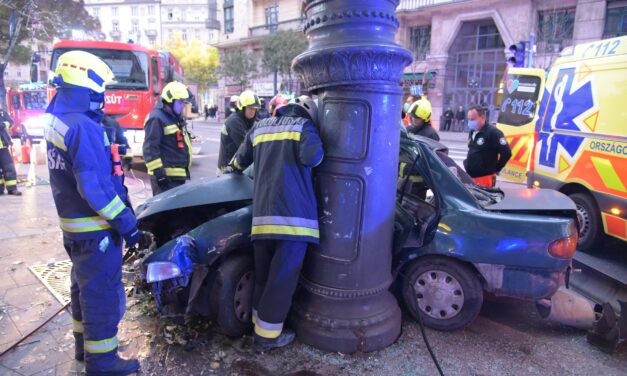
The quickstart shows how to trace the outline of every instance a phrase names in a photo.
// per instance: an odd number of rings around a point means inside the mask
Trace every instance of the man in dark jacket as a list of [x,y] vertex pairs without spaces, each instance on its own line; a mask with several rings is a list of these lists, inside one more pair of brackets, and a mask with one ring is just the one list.
[[109,141],[100,123],[103,115],[105,83],[113,81],[114,75],[110,68],[96,56],[86,52],[77,50],[67,52],[59,57],[53,83],[58,90],[47,109],[48,121],[44,129],[51,189],[63,233],[64,246],[72,262],[71,281],[71,309],[75,342],[75,359],[86,362],[86,375],[127,375],[137,372],[140,366],[136,359],[125,360],[118,357],[118,324],[122,317],[126,306],[124,286],[122,282],[122,238],[129,248],[138,243],[139,237],[136,220],[128,204],[125,190],[119,179],[114,179]]
[[463,131],[464,128],[465,114],[463,106],[460,105],[455,115],[455,120],[454,131]]
[[317,128],[317,107],[313,100],[306,96],[301,96],[286,106],[279,108],[277,116],[258,121],[246,136],[232,162],[232,167],[240,172],[254,162],[254,183],[252,233],[255,265],[255,286],[253,296],[253,312],[255,351],[264,352],[289,344],[294,338],[294,333],[283,329],[308,245],[319,243],[319,233],[317,207],[312,181],[312,169],[321,163],[324,154]]
[[239,95],[238,111],[227,118],[221,132],[221,139],[218,160],[218,174],[221,174],[225,170],[242,143],[246,134],[252,127],[256,119],[257,112],[261,105],[259,97],[252,91],[246,90]]
[[13,121],[8,114],[4,110],[0,109],[0,195],[4,194],[5,185],[9,195],[21,196],[21,192],[17,188],[17,175],[12,156],[9,147],[13,144],[10,135],[10,129],[13,125]]
[[494,126],[487,123],[484,106],[472,106],[468,113],[468,125],[471,130],[469,134],[468,144],[469,146],[467,158],[463,163],[466,171],[478,185],[493,187],[496,182],[496,176],[506,164],[511,157],[511,150],[502,132]]
[[143,153],[149,175],[151,175],[151,184],[153,196],[185,183],[190,177],[190,170],[192,162],[192,150],[189,136],[183,116],[183,111],[189,96],[189,92],[184,84],[175,81],[166,85],[162,91],[161,100],[150,114],[145,126],[145,140],[143,146]]
[[411,119],[411,124],[407,128],[408,133],[430,138],[439,142],[440,139],[438,134],[431,124],[431,103],[426,99],[420,99],[412,104],[409,111],[409,115]]
[[442,129],[440,130],[445,131],[449,131],[451,130],[452,122],[454,118],[454,114],[450,106],[446,110],[443,115],[444,117],[444,125]]

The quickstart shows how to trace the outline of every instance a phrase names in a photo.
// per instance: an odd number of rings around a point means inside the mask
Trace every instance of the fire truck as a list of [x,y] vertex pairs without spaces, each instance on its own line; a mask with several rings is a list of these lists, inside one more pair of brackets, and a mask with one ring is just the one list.
[[11,137],[33,140],[43,138],[43,129],[40,125],[38,116],[44,113],[48,103],[46,90],[47,86],[43,83],[30,83],[21,85],[16,89],[12,88],[8,90],[7,95],[8,112],[14,122],[14,126],[11,129]]
[[54,72],[58,59],[63,53],[73,50],[82,50],[96,55],[108,64],[115,75],[115,83],[107,86],[104,111],[115,118],[125,130],[125,135],[130,145],[134,156],[141,156],[144,137],[144,124],[150,112],[158,100],[162,89],[167,83],[175,80],[184,82],[184,71],[176,58],[168,52],[149,49],[136,44],[100,41],[82,41],[60,41],[53,46],[50,71]]

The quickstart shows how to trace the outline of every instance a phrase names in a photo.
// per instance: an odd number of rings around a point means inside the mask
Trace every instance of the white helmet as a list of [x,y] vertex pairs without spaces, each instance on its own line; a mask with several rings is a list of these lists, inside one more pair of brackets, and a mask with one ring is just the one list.
[[237,103],[239,101],[239,97],[238,95],[235,95],[231,96],[229,101],[232,103]]
[[311,97],[304,95],[298,97],[291,100],[287,105],[294,105],[303,108],[308,114],[310,118],[317,127],[318,123],[318,108],[315,102]]

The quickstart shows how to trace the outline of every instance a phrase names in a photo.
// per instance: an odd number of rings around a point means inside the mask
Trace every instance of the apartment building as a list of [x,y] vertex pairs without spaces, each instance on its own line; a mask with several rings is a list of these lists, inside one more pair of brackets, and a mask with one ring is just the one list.
[[217,43],[218,33],[217,26],[211,27],[215,25],[216,13],[215,0],[211,1],[205,0],[161,0],[161,29],[164,40],[169,40],[175,33],[179,33],[184,41],[194,40],[198,40],[206,44],[212,44]]
[[102,36],[109,41],[127,42],[131,40],[138,44],[149,46],[162,44],[164,42],[163,33],[161,25],[161,0],[85,0],[85,7],[89,14],[100,20]]
[[495,121],[498,114],[496,94],[504,73],[507,59],[510,55],[509,46],[520,41],[529,41],[532,32],[535,36],[537,51],[533,60],[533,67],[548,68],[564,47],[593,40],[627,34],[627,1],[579,0],[525,0],[511,1],[489,0],[402,0],[396,12],[401,23],[396,40],[414,53],[414,62],[404,70],[403,83],[406,95],[421,90],[427,95],[433,106],[433,124],[439,125],[441,115],[447,107],[467,109],[470,104],[482,104],[488,107],[491,120]]

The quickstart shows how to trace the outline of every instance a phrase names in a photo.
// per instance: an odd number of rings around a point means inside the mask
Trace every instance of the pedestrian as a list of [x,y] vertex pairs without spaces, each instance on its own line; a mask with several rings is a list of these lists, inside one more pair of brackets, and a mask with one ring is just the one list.
[[455,121],[456,119],[455,127],[454,131],[463,131],[464,127],[465,118],[466,116],[464,110],[464,106],[460,105],[455,115]]
[[420,99],[412,104],[409,110],[409,116],[411,119],[411,125],[406,128],[409,133],[425,137],[430,138],[436,141],[440,140],[438,133],[431,125],[431,118],[432,110],[430,102],[426,99]]
[[183,184],[190,179],[190,171],[192,163],[192,148],[184,117],[184,109],[189,98],[189,92],[184,84],[175,81],[166,85],[162,90],[161,99],[150,114],[145,125],[145,139],[143,145],[143,154],[150,177],[153,196]]
[[446,111],[444,113],[444,126],[442,130],[445,131],[450,131],[454,117],[454,114],[451,107],[448,107]]
[[402,119],[403,124],[406,128],[410,126],[411,122],[411,118],[409,115],[410,108],[411,106],[414,102],[414,97],[410,95],[406,100],[403,106]]
[[228,166],[244,139],[246,134],[252,127],[256,119],[257,112],[261,105],[258,97],[252,90],[246,90],[239,95],[238,111],[227,119],[221,131],[221,136],[218,160],[218,174],[223,173]]
[[468,126],[470,130],[468,142],[469,147],[467,157],[463,163],[466,171],[471,178],[479,185],[489,187],[494,187],[496,180],[496,176],[506,164],[511,157],[511,150],[502,132],[494,126],[488,123],[486,119],[485,108],[482,106],[471,106],[468,112]]
[[4,194],[5,187],[9,195],[20,196],[23,194],[17,189],[17,174],[11,152],[9,148],[12,146],[12,141],[10,135],[10,130],[13,125],[13,121],[9,115],[4,109],[0,109],[0,195]]
[[138,243],[139,237],[136,220],[128,204],[125,191],[117,179],[113,179],[113,168],[109,144],[103,128],[98,122],[102,119],[105,85],[115,78],[109,66],[97,57],[87,52],[75,50],[59,56],[52,84],[56,87],[56,93],[46,111],[49,115],[44,134],[47,145],[48,166],[53,197],[60,221],[64,246],[72,262],[71,279],[71,306],[75,344],[75,360],[85,361],[86,375],[127,375],[137,372],[141,366],[136,359],[125,360],[118,356],[118,324],[125,311],[125,291],[122,282],[122,240],[129,248]]
[[210,111],[209,104],[205,104],[204,109],[204,117],[205,121],[207,120],[210,115]]
[[312,182],[312,169],[321,163],[324,154],[317,127],[317,106],[310,97],[302,96],[277,110],[279,115],[257,122],[247,134],[232,162],[232,168],[240,172],[254,162],[254,179],[252,237],[254,250],[255,282],[253,298],[254,348],[256,352],[264,352],[287,345],[293,341],[295,334],[283,328],[298,281],[308,244],[319,244],[319,234],[317,204]]

